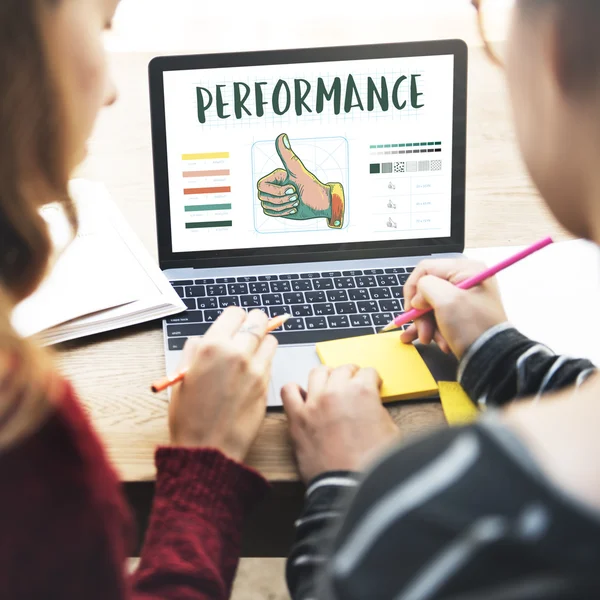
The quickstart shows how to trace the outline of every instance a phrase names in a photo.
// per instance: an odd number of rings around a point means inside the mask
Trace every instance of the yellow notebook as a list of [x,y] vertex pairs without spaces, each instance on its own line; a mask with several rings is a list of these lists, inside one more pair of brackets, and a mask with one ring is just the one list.
[[324,342],[317,344],[316,349],[322,363],[333,368],[347,364],[355,364],[363,368],[371,367],[377,370],[383,381],[381,395],[383,402],[430,397],[436,395],[438,387],[427,366],[414,346],[401,343],[400,334],[390,333]]
[[448,423],[451,426],[455,426],[468,424],[477,419],[479,415],[479,410],[468,396],[460,384],[456,382],[443,382],[439,381],[439,391],[442,407]]

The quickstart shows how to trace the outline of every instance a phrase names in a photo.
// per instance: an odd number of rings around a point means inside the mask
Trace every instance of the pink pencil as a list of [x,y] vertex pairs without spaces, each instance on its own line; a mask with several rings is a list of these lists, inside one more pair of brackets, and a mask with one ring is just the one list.
[[[479,274],[465,280],[456,285],[459,288],[465,290],[472,288],[490,278],[505,269],[553,243],[552,238],[547,237],[494,266],[485,270]],[[428,313],[432,310],[422,310],[413,309],[401,314],[379,332],[380,333],[387,332],[406,324]]]

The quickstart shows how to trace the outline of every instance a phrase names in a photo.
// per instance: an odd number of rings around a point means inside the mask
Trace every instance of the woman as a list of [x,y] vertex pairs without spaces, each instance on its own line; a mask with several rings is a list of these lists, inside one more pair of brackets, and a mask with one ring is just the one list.
[[[357,476],[371,452],[392,438],[390,421],[380,408],[376,381],[355,374],[351,366],[331,373],[324,369],[312,375],[306,394],[292,384],[282,391],[301,472],[309,483],[305,512],[297,526],[297,542],[288,561],[288,582],[293,599],[503,599],[587,599],[600,597],[600,484],[598,424],[600,420],[600,381],[589,361],[558,357],[543,346],[525,338],[508,324],[494,281],[467,292],[452,286],[481,269],[469,261],[430,261],[419,266],[405,285],[405,300],[415,308],[434,308],[434,317],[423,318],[402,335],[405,343],[434,341],[460,358],[459,379],[473,400],[492,409],[474,426],[445,431],[388,453],[362,480]],[[574,234],[600,243],[600,35],[600,2],[596,0],[516,0],[506,62],[519,143],[532,177],[556,218]],[[364,397],[359,406],[345,401],[344,394],[359,387]],[[520,397],[530,399],[511,405],[503,414],[494,409]],[[473,1],[479,10],[486,0]],[[346,490],[353,489],[346,507]]]
[[124,570],[130,539],[130,519],[120,494],[118,481],[70,385],[59,376],[46,354],[15,335],[9,320],[11,308],[37,287],[47,271],[51,248],[46,225],[39,215],[41,204],[60,200],[75,229],[76,215],[66,192],[69,175],[85,155],[85,145],[100,107],[115,101],[115,91],[108,82],[102,38],[112,19],[118,0],[1,0],[0,5],[0,477],[0,597],[12,600],[56,597],[62,600],[177,599],[227,599],[239,556],[241,528],[245,515],[268,487],[262,477],[241,465],[265,415],[267,382],[277,341],[266,334],[267,318],[259,311],[227,310],[200,342],[186,346],[185,361],[190,369],[184,384],[174,389],[168,416],[172,445],[156,452],[157,479],[154,509],[138,571],[129,581]]

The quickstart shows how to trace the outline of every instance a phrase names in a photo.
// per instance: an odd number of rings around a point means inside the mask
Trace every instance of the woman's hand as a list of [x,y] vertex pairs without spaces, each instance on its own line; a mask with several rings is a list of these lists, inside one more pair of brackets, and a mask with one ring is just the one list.
[[382,405],[379,392],[381,381],[376,371],[349,365],[332,370],[324,366],[314,369],[309,376],[307,393],[295,384],[287,384],[281,392],[284,405],[289,421],[290,433],[294,444],[297,461],[302,478],[306,482],[327,471],[344,470],[357,471],[363,469],[371,459],[398,438],[398,429],[387,411]]
[[405,284],[404,291],[406,310],[411,308],[426,309],[433,308],[434,312],[420,318],[403,333],[401,338],[403,342],[410,343],[418,338],[421,343],[428,344],[435,340],[444,352],[452,351],[459,360],[471,345],[488,329],[507,320],[495,278],[490,279],[470,290],[461,290],[455,285],[484,270],[485,265],[477,262],[464,259],[440,259],[438,260],[426,260],[419,264]]
[[248,314],[241,308],[227,308],[202,339],[190,339],[185,346],[182,368],[189,368],[184,381],[174,388],[169,413],[171,440],[174,445],[193,447],[212,447],[220,450],[227,456],[238,461],[243,461],[256,437],[264,419],[271,365],[277,346],[276,338],[267,334],[268,317],[261,311],[255,310]]

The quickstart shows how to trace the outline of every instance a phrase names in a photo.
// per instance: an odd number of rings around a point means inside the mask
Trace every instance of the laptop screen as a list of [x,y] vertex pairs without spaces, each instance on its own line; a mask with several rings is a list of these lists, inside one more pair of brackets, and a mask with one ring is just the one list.
[[270,249],[357,243],[449,238],[451,234],[455,55],[451,54],[164,71],[163,78],[171,243],[173,254],[252,249]]

